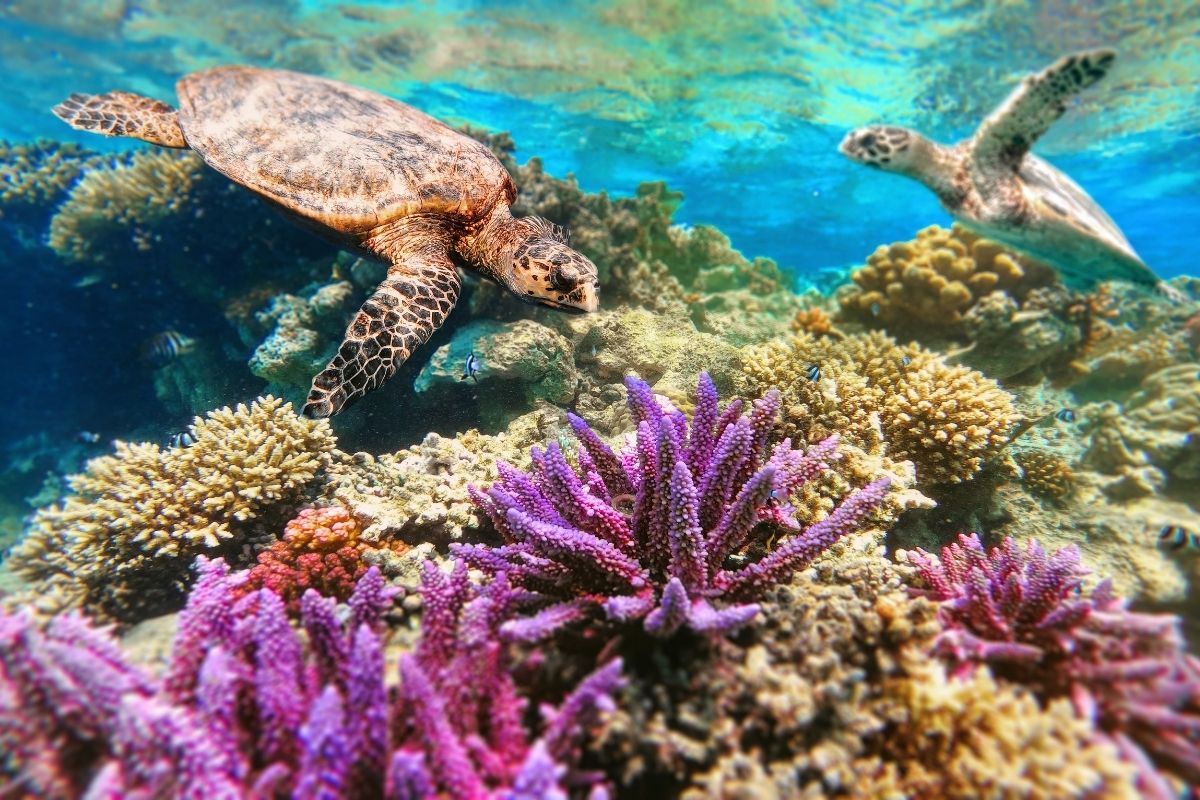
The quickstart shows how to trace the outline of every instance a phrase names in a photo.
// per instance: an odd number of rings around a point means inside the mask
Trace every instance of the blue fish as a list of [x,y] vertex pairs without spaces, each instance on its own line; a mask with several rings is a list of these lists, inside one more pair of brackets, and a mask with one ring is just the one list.
[[1076,419],[1076,415],[1073,409],[1067,408],[1062,408],[1053,415],[1058,421],[1066,423],[1074,423]]
[[882,310],[880,303],[874,302],[870,305],[869,309],[872,316],[879,316]]
[[821,372],[820,365],[815,363],[808,366],[805,372],[806,377],[811,381],[815,382],[821,380]]
[[186,448],[196,443],[197,439],[192,431],[189,429],[183,431],[177,432],[168,437],[167,444],[168,448]]
[[77,442],[84,444],[97,444],[100,440],[100,434],[90,431],[83,430],[78,432],[75,438]]
[[1200,549],[1200,536],[1195,532],[1178,525],[1166,525],[1161,528],[1158,535],[1159,542],[1166,545],[1170,549],[1175,550],[1186,549],[1193,550]]
[[467,357],[464,364],[464,370],[460,380],[465,380],[470,378],[478,384],[477,375],[479,368],[479,360],[472,351]]
[[901,359],[901,366],[907,366],[911,364],[912,360],[910,356],[904,355]]

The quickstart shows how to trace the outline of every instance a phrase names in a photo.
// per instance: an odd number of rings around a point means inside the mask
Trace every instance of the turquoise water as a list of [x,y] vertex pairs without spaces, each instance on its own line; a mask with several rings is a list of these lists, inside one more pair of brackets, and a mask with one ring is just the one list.
[[[152,696],[201,742],[223,741],[240,798],[252,778],[307,798],[375,796],[383,778],[372,760],[364,784],[306,793],[286,782],[336,760],[342,707],[314,699],[329,671],[357,662],[322,693],[345,701],[416,757],[413,702],[370,703],[395,689],[396,653],[412,653],[422,607],[461,652],[433,679],[484,735],[511,736],[507,751],[457,730],[498,799],[541,709],[602,664],[613,696],[618,655],[628,680],[615,735],[585,752],[569,797],[600,781],[618,797],[931,797],[966,773],[964,797],[984,796],[993,774],[1017,796],[1084,796],[1079,780],[1104,797],[1174,797],[1200,782],[1200,660],[1200,591],[1200,5],[1193,2],[841,2],[234,0],[0,0],[0,329],[7,387],[0,394],[0,797],[74,797],[137,762],[164,768],[116,777],[164,790],[188,746],[151,756],[163,730],[130,734],[159,711],[149,706],[93,717],[150,688],[109,689],[138,669],[158,670],[197,568],[208,571],[199,616],[177,641],[208,639],[211,696],[173,685]],[[489,145],[522,189],[526,211],[575,228],[570,242],[542,227],[534,247],[500,253],[511,293],[465,268],[461,300],[396,373],[326,425],[271,406],[218,411],[272,392],[300,409],[332,359],[368,353],[355,311],[418,307],[432,281],[405,283],[416,263],[451,282],[444,245],[398,258],[391,274],[300,228],[190,155],[70,129],[49,111],[70,94],[125,90],[173,104],[179,77],[217,65],[250,65],[326,76],[394,97],[479,137],[492,132]],[[1114,69],[1075,99],[1034,150],[1089,191],[1167,287],[1061,284],[1053,270],[949,227],[953,219],[922,184],[854,164],[837,151],[847,131],[873,123],[909,127],[945,144],[964,140],[1022,79],[1066,54],[1103,46],[1117,51]],[[988,577],[1000,610],[972,612],[983,629],[1007,613],[1032,645],[978,641],[915,547],[935,552],[972,530],[990,547],[1009,537],[1059,551],[1056,576]],[[304,585],[343,599],[370,562],[404,595],[382,593],[293,643],[284,617],[227,597],[250,572],[295,610]],[[30,645],[47,635],[26,608],[51,616],[75,608],[124,637],[101,682],[57,676],[56,693],[12,689],[44,677],[10,666],[34,656],[82,674],[95,655],[67,617],[68,647]],[[515,574],[513,597],[495,574],[487,590],[424,586],[416,598],[425,557],[447,570],[463,544],[483,548],[521,541],[478,569]],[[513,300],[556,296],[568,245],[598,264],[599,310],[575,316]],[[780,522],[820,531],[828,512],[856,492],[860,509],[825,526],[818,570],[752,573],[796,541]],[[732,421],[723,470],[699,482],[717,405],[740,393],[778,427]],[[284,655],[330,649],[309,665],[304,688],[272,684],[267,639]],[[1094,585],[1106,575],[1137,610],[1181,617],[1137,618]],[[637,428],[641,450],[605,462],[602,448]],[[273,712],[291,717],[270,769],[266,730]],[[375,602],[382,610],[352,647],[347,621]],[[555,627],[555,644],[500,645],[538,626]],[[962,685],[967,653],[998,683]],[[69,178],[31,168],[41,154],[73,165]],[[196,556],[224,557],[238,574],[227,580]],[[386,641],[387,689],[369,649]],[[104,699],[72,717],[71,692]],[[27,739],[72,745],[5,753]],[[495,466],[501,459],[537,474],[533,483]],[[789,447],[827,448],[809,464]],[[510,701],[511,719],[478,711]],[[362,539],[314,554],[337,536]]]

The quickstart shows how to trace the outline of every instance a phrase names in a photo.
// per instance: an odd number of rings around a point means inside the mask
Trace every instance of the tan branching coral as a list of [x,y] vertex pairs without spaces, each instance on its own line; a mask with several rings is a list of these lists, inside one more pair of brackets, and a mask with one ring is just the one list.
[[1023,482],[1028,489],[1036,494],[1053,499],[1062,500],[1071,494],[1074,482],[1074,474],[1069,464],[1059,456],[1039,450],[1021,450],[1014,454],[1014,459],[1023,472]]
[[834,328],[833,322],[824,309],[815,306],[797,311],[789,324],[790,330],[794,333],[808,333],[815,336],[832,335],[840,338],[842,334]]
[[967,800],[984,797],[1017,800],[1053,800],[1070,797],[1112,800],[1141,797],[1133,784],[1133,767],[1119,758],[1114,746],[1096,743],[1091,723],[1077,717],[1068,700],[1059,700],[1042,709],[1033,695],[1022,689],[998,683],[983,669],[966,680],[948,679],[938,665],[926,662],[908,667],[914,675],[891,682],[885,695],[899,704],[907,716],[902,724],[882,737],[883,751],[878,757],[882,768],[873,775],[864,763],[862,773],[870,776],[856,787],[855,797],[876,798],[910,797]]
[[933,225],[919,231],[915,240],[879,246],[867,259],[867,265],[854,271],[851,278],[856,286],[840,297],[842,312],[847,318],[884,326],[893,331],[939,331],[950,334],[959,332],[965,312],[990,293],[999,290],[1019,300],[1031,289],[1055,283],[1056,277],[1051,267],[1008,251],[1001,244],[982,238],[955,223],[949,230]]
[[72,143],[60,143],[41,140],[31,143],[16,144],[0,140],[0,218],[10,218],[14,213],[36,208],[47,208],[65,194],[80,174],[99,161],[101,157]]
[[[804,335],[743,350],[744,393],[757,396],[776,386],[783,394],[786,434],[810,443],[836,432],[871,454],[885,451],[891,459],[913,461],[920,486],[968,480],[1007,444],[1009,432],[1019,418],[1011,397],[993,381],[966,367],[948,364],[942,357],[913,344],[901,346],[885,335],[874,333],[837,340]],[[820,373],[812,380],[812,366]]]
[[11,567],[20,577],[33,582],[40,598],[60,606],[82,606],[99,615],[124,619],[176,597],[194,555],[225,554],[239,550],[238,533],[246,531],[245,524],[273,506],[294,498],[328,465],[335,441],[327,422],[304,419],[276,397],[264,397],[247,406],[218,409],[195,421],[190,429],[196,441],[188,447],[161,448],[154,444],[116,443],[116,453],[89,461],[86,471],[68,479],[73,493],[62,503],[37,512],[24,541],[12,552]]
[[163,150],[138,151],[131,156],[87,172],[79,181],[50,223],[48,242],[51,248],[62,257],[75,261],[95,262],[104,260],[107,250],[96,246],[97,239],[117,233],[127,238],[131,236],[139,250],[148,249],[155,234],[155,225],[168,216],[176,213],[188,202],[195,184],[204,173],[205,164],[195,153]]

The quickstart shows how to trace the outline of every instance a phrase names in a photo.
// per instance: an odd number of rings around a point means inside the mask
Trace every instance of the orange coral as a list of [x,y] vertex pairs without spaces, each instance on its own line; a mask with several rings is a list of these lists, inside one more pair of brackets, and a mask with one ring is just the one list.
[[841,334],[834,329],[832,320],[824,310],[818,307],[813,307],[797,311],[790,323],[791,332],[797,333],[806,332],[815,336],[834,335],[840,338]]
[[[249,577],[242,590],[247,592],[262,588],[271,589],[287,603],[289,612],[297,613],[300,598],[309,587],[324,595],[344,601],[349,598],[357,581],[369,568],[362,556],[365,550],[380,548],[359,539],[361,529],[357,519],[343,506],[304,509],[286,527],[283,536],[269,548],[258,555],[258,563],[250,571]],[[403,543],[394,542],[384,546],[394,551],[401,552],[408,549]]]

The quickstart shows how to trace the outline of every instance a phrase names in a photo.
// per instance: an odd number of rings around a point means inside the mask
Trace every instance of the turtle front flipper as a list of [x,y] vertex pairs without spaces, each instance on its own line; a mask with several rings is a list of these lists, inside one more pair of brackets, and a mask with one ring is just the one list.
[[314,379],[304,410],[306,416],[317,418],[333,416],[385,382],[441,325],[454,307],[460,292],[460,280],[454,265],[448,260],[417,264],[407,263],[394,265],[386,278],[365,302],[347,329],[343,343],[332,360]]
[[100,95],[73,94],[52,109],[54,114],[74,128],[109,136],[125,136],[140,139],[164,147],[184,149],[188,148],[174,108],[161,101],[127,92],[115,91]]
[[1016,170],[1033,145],[1065,111],[1070,98],[1103,78],[1115,60],[1115,53],[1108,49],[1096,49],[1065,56],[1039,73],[1028,76],[980,126],[973,139],[971,147],[976,165],[986,169],[1006,167]]

